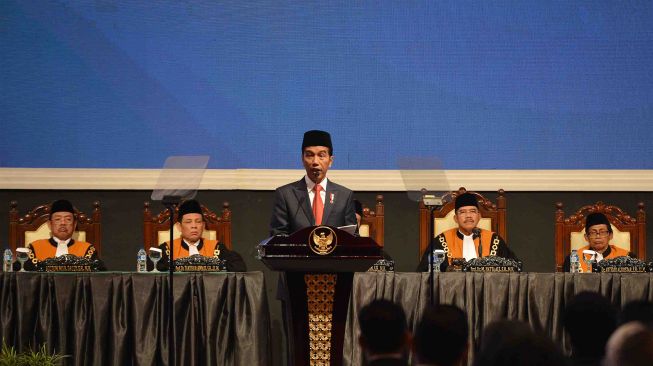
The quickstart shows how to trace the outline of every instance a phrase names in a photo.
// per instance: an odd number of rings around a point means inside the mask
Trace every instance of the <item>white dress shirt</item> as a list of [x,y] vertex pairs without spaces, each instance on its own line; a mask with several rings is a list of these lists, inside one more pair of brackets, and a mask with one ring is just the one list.
[[[315,183],[306,176],[305,175],[305,179],[309,196],[310,200],[311,207],[313,207],[313,202],[315,195],[314,189],[315,185]],[[326,195],[327,179],[326,177],[319,183],[322,188],[321,192],[320,190],[320,195],[322,199],[323,204],[326,205]]]

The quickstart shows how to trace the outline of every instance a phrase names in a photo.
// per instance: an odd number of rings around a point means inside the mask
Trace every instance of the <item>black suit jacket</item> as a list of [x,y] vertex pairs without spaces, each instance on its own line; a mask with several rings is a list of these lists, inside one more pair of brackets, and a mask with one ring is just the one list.
[[[275,191],[273,210],[270,225],[270,235],[285,234],[290,234],[300,229],[315,225],[315,221],[305,179],[279,187]],[[353,192],[345,187],[328,180],[327,185],[322,225],[337,227],[356,224],[355,210],[353,202]]]

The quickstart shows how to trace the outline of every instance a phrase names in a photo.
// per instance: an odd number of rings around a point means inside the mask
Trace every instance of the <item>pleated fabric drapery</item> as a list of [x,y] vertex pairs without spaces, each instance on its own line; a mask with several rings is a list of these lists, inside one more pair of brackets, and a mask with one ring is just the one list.
[[[653,274],[608,274],[529,273],[453,273],[447,272],[435,276],[435,297],[438,303],[453,304],[466,311],[470,327],[470,339],[480,341],[481,332],[485,326],[495,320],[508,319],[525,321],[535,329],[541,330],[568,351],[570,347],[564,333],[562,320],[565,304],[577,293],[584,291],[594,291],[603,294],[616,306],[620,307],[633,300],[653,301]],[[362,365],[363,355],[358,342],[359,328],[357,314],[364,305],[375,299],[387,299],[398,303],[405,309],[409,328],[414,329],[429,301],[429,290],[428,273],[370,273],[355,273],[346,326],[343,356],[343,365]],[[470,364],[473,357],[474,343],[470,350]]]
[[[7,343],[19,349],[25,349],[46,343],[49,350],[70,355],[68,365],[167,365],[168,345],[168,279],[166,275],[123,273],[64,274],[6,273],[0,275],[0,321],[2,336]],[[267,365],[270,361],[270,319],[263,274],[259,272],[214,274],[187,273],[174,275],[174,307],[177,365]]]

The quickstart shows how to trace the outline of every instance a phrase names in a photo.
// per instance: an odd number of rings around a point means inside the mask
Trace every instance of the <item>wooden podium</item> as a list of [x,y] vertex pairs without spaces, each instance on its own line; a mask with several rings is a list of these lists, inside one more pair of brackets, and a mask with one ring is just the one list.
[[288,339],[289,362],[294,366],[311,365],[341,365],[344,334],[347,310],[354,272],[366,271],[382,257],[381,248],[370,238],[357,237],[337,228],[325,226],[315,226],[302,229],[288,236],[282,235],[270,237],[258,245],[259,256],[263,263],[270,269],[283,272],[280,277],[280,290],[284,304],[284,318]]

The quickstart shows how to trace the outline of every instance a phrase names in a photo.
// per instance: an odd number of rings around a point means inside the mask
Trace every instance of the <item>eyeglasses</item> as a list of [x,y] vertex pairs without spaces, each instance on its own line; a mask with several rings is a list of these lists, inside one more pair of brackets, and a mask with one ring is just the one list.
[[610,232],[608,231],[591,231],[586,235],[591,238],[598,238],[605,237],[609,236]]

